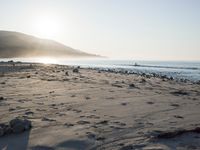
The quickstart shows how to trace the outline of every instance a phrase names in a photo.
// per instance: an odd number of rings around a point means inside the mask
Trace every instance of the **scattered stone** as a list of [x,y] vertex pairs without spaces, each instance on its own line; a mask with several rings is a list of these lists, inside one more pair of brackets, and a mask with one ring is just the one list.
[[174,115],[175,118],[183,119],[184,117],[178,115]]
[[77,96],[73,94],[71,97],[75,97]]
[[85,99],[87,100],[92,99],[90,97],[86,96]]
[[93,133],[90,132],[86,133],[88,138],[91,139],[95,139],[96,137],[97,136]]
[[112,84],[112,86],[120,88],[123,88],[123,86],[118,84]]
[[143,77],[140,82],[141,83],[145,83],[146,81]]
[[77,123],[82,125],[89,124],[91,123],[88,121],[80,120],[82,121],[78,121]]
[[73,69],[73,73],[79,73],[79,69],[78,68],[74,68],[76,69]]
[[16,118],[16,119],[11,120],[9,123],[11,127],[12,128],[14,133],[20,133],[24,131],[28,130],[32,127],[31,123],[32,122],[26,119],[23,120],[21,119]]
[[182,95],[189,95],[189,93],[181,90],[176,91],[170,93],[177,96]]
[[69,127],[71,127],[75,125],[70,123],[69,123],[65,123],[64,126]]
[[95,124],[105,124],[103,125],[108,124],[108,121],[107,120],[102,120],[104,121],[101,121]]
[[67,70],[65,73],[66,76],[69,76],[69,74]]
[[3,101],[4,99],[4,97],[0,97],[0,101]]
[[146,103],[149,104],[151,105],[155,103],[150,101]]
[[97,137],[96,139],[97,141],[101,141],[105,140],[105,137]]
[[0,137],[4,135],[4,131],[2,127],[0,125]]
[[13,111],[17,109],[14,108],[9,108],[9,111]]
[[10,124],[3,124],[5,123],[0,124],[0,137],[4,135],[7,135],[13,133],[21,133],[23,132],[31,129],[32,125],[31,126],[31,121],[24,119],[24,120],[16,118],[12,120],[8,123]]
[[131,83],[133,84],[129,84],[129,88],[135,88],[136,87],[135,84]]
[[189,130],[185,129],[172,131],[166,132],[160,132],[156,137],[156,138],[161,139],[163,139],[174,138],[174,137],[182,135],[186,133],[198,133],[199,135],[200,131],[200,127],[197,127],[193,129],[187,129]]
[[25,115],[33,115],[35,113],[31,111],[27,111],[29,112],[25,112]]
[[125,146],[119,149],[122,150],[134,150],[134,149],[133,145],[129,145]]
[[43,116],[42,121],[47,121],[51,122],[56,121],[56,120],[44,117]]
[[175,107],[179,107],[181,105],[177,104],[171,104],[171,106]]
[[125,102],[121,103],[121,105],[126,106],[127,104],[128,103]]

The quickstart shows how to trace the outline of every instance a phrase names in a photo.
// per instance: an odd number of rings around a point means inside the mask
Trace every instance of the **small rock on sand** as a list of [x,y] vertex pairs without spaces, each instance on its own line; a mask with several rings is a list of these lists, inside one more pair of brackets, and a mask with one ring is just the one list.
[[0,137],[4,135],[4,131],[2,127],[0,125]]
[[136,87],[135,84],[131,83],[133,84],[129,84],[129,88],[135,88]]
[[69,76],[69,74],[67,70],[65,73],[66,76]]
[[12,128],[14,133],[20,133],[26,130],[29,130],[31,127],[31,121],[24,119],[24,120],[16,118],[16,119],[11,120],[9,124],[10,124],[11,128]]
[[74,68],[76,69],[73,69],[73,73],[79,73],[79,69],[78,68]]

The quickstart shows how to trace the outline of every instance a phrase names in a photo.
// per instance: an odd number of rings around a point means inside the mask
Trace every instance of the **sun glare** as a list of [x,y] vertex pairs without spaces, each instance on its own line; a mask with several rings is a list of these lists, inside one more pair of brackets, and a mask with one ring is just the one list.
[[41,58],[38,58],[36,61],[40,63],[47,64],[56,64],[57,63],[56,59],[45,57]]
[[51,15],[44,15],[42,16],[41,16],[35,19],[33,25],[35,27],[33,27],[36,34],[42,38],[55,38],[59,33],[61,29],[59,28],[61,28],[61,24],[59,18],[55,16]]

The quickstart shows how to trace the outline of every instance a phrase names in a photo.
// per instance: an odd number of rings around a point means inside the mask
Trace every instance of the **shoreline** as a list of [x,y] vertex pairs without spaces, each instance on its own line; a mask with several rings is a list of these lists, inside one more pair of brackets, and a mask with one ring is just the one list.
[[200,148],[200,136],[199,132],[200,122],[199,118],[200,98],[200,85],[189,81],[184,82],[173,80],[163,77],[154,77],[146,75],[130,74],[127,72],[116,72],[113,70],[105,70],[63,65],[50,65],[27,63],[18,63],[13,66],[12,63],[0,63],[0,98],[0,123],[6,123],[15,118],[28,119],[32,124],[31,130],[18,134],[11,133],[0,137],[0,149],[6,148],[14,150],[18,149],[23,150],[28,149],[32,150],[39,149],[55,150],[68,149],[87,149],[91,150],[96,149],[109,149],[126,150],[133,149],[156,150],[161,149],[168,150],[176,148],[185,149]]
[[[173,80],[177,82],[187,82],[193,84],[200,84],[200,79],[195,81],[183,78],[176,78],[171,76],[165,75],[163,75],[159,73],[151,72],[147,73],[141,72],[137,72],[132,70],[128,70],[124,68],[117,68],[101,67],[87,67],[79,65],[75,65],[59,64],[47,64],[35,62],[21,62],[19,61],[15,62],[11,60],[12,61],[4,61],[0,62],[0,64],[24,64],[45,65],[49,66],[47,65],[63,66],[75,68],[76,67],[80,67],[84,69],[89,69],[98,71],[114,73],[119,73],[129,75],[136,75],[141,76],[147,78],[159,78],[165,80]],[[1,73],[1,69],[0,71]]]

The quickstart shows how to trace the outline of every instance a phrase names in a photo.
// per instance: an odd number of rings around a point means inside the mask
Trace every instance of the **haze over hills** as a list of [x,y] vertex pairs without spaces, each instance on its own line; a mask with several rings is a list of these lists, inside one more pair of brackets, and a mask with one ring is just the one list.
[[24,34],[23,33],[7,31],[0,31],[0,58],[11,58],[30,57],[60,57],[64,58],[71,57],[101,57],[96,55],[83,52],[64,45],[55,41],[51,40],[37,38],[33,36]]

